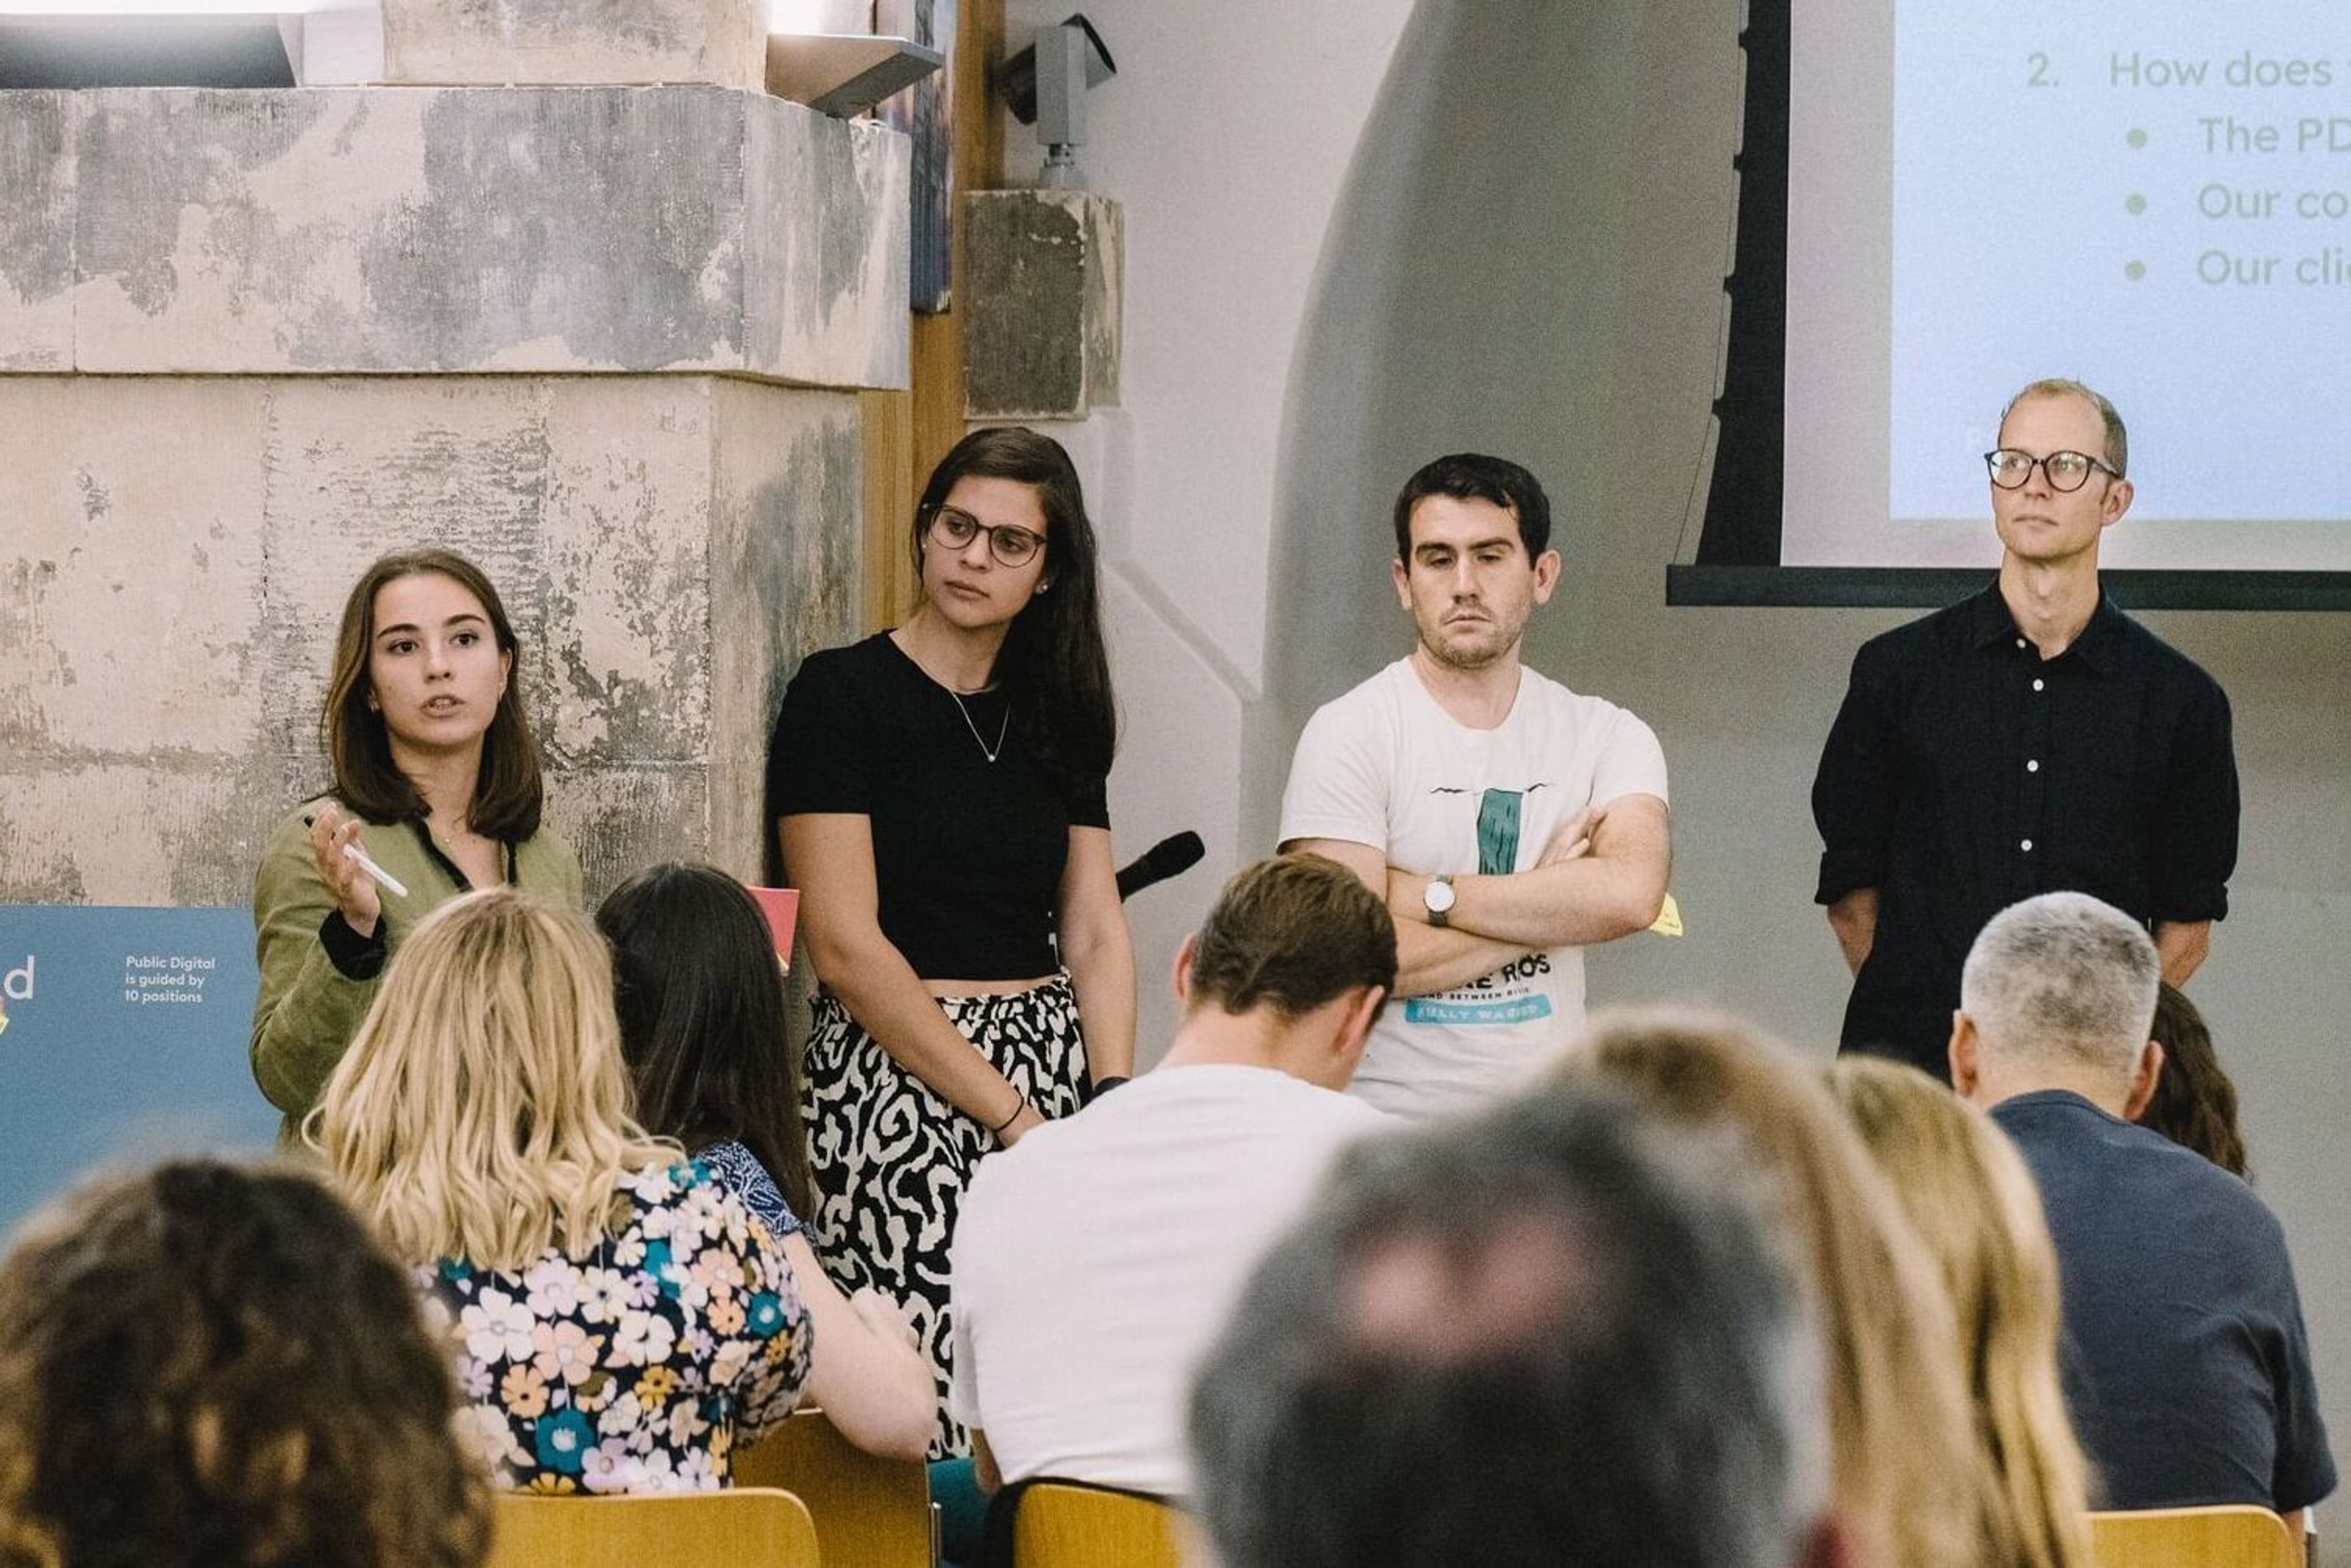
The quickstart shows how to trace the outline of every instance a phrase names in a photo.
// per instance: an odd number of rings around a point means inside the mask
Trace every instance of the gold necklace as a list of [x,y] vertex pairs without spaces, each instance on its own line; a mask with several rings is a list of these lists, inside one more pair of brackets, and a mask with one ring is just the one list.
[[954,700],[975,740],[988,763],[993,764],[998,760],[1008,732],[1009,705],[1008,700],[996,747],[991,748],[982,737],[972,718],[961,695],[950,687],[946,687]]

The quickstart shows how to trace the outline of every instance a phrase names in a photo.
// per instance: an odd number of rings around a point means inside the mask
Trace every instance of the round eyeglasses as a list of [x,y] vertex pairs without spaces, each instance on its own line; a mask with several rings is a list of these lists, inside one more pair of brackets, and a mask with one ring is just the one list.
[[2061,450],[2039,458],[2020,449],[2001,448],[1983,454],[1993,486],[2012,491],[2026,486],[2036,465],[2041,467],[2052,490],[2068,494],[2082,487],[2093,471],[2102,472],[2116,479],[2122,476],[2118,470],[2099,458],[2077,451]]
[[934,513],[927,528],[927,536],[950,549],[961,549],[981,534],[987,535],[990,552],[998,563],[1010,569],[1025,566],[1046,548],[1047,538],[1032,530],[1011,525],[984,525],[969,514],[955,507],[942,507]]

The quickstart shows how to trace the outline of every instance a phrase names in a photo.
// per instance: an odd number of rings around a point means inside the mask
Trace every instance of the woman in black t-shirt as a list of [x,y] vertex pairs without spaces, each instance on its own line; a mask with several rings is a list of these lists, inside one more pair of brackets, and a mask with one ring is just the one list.
[[[909,1304],[944,1393],[949,1246],[964,1183],[980,1156],[1080,1106],[1086,1083],[1123,1078],[1132,1067],[1134,1007],[1134,956],[1116,888],[1104,791],[1116,728],[1099,621],[1094,539],[1076,474],[1060,444],[1026,429],[990,429],[966,436],[930,476],[913,523],[923,602],[899,629],[810,657],[788,689],[770,745],[768,776],[789,875],[803,893],[802,926],[821,988],[814,1004],[804,1091],[820,1257],[844,1290],[872,1288]],[[963,1453],[968,1437],[943,1414],[934,1457]]]

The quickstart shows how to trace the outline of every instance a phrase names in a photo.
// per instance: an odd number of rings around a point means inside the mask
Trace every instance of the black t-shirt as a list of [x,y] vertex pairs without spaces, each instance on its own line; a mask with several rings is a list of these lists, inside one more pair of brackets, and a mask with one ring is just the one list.
[[885,632],[807,658],[787,690],[771,738],[768,760],[768,799],[778,816],[840,813],[867,816],[872,825],[881,930],[925,979],[1017,980],[1051,974],[1059,963],[1053,940],[1071,826],[1109,827],[1104,779],[1065,794],[1025,745],[1000,690],[960,698],[932,679]]
[[2064,1382],[2075,1428],[2103,1482],[2098,1506],[2124,1511],[2247,1502],[2289,1512],[2327,1498],[2337,1481],[2317,1396],[2308,1336],[2282,1227],[2245,1183],[2147,1129],[2120,1121],[2068,1091],[2039,1091],[2007,1099],[1991,1113],[2023,1155],[2042,1196],[2062,1279]]
[[1863,886],[1879,891],[1875,942],[1850,994],[1842,1046],[1900,1057],[1948,1081],[1946,1052],[1964,957],[1989,918],[2013,903],[2048,890],[2087,892],[2146,923],[2221,919],[2237,852],[2239,798],[2227,698],[2208,674],[2103,599],[2081,636],[2059,657],[2044,661],[2018,630],[1996,583],[1963,602],[1869,641],[1855,658],[1850,687],[1821,758],[1812,801],[1824,845],[1816,899],[1825,905]]

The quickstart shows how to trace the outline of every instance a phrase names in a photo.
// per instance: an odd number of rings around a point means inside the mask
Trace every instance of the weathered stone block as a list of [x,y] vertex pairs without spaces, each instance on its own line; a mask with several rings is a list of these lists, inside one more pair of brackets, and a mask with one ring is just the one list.
[[[784,100],[768,99],[769,109],[746,120],[747,204],[741,223],[744,247],[743,336],[738,350],[746,368],[805,363],[807,371],[778,376],[812,384],[903,388],[907,385],[911,326],[909,311],[911,141],[872,120],[838,121]],[[847,135],[820,131],[825,125],[842,127]]]
[[476,561],[498,587],[531,662],[522,672],[535,722],[543,722],[546,641],[540,630],[549,587],[538,532],[546,486],[545,383],[523,378],[457,380],[288,379],[271,382],[264,452],[269,493],[256,526],[269,573],[258,609],[269,655],[261,662],[257,707],[268,744],[290,753],[313,748],[341,609],[350,586],[371,559],[394,549],[442,544]]
[[514,84],[699,83],[760,90],[764,83],[766,8],[757,0],[382,0],[386,82],[395,84]]
[[150,90],[0,94],[0,170],[24,170],[0,191],[0,367],[191,373],[713,371],[831,387],[905,385],[908,142],[873,121],[841,122],[760,93],[683,88]]
[[714,862],[746,880],[760,876],[773,833],[773,816],[764,794],[769,727],[789,679],[807,652],[854,639],[860,628],[862,535],[849,528],[810,528],[801,519],[862,516],[862,450],[860,416],[853,399],[721,382],[714,388],[716,465],[709,533],[711,560],[709,685],[714,707],[736,717],[713,727],[707,751],[712,807],[709,852]]
[[[634,760],[701,761],[710,747],[713,699],[710,678],[713,599],[722,589],[712,540],[713,397],[718,386],[710,380],[570,378],[551,382],[544,434],[549,478],[538,543],[549,580],[538,643],[547,706],[534,712],[552,766],[564,768]],[[833,394],[810,393],[818,400],[852,401]]]
[[287,769],[266,753],[225,759],[184,755],[83,760],[28,767],[13,758],[0,769],[0,903],[145,904],[235,904],[251,898],[254,870],[269,828],[309,784],[287,786]]
[[635,871],[660,862],[711,860],[709,769],[699,763],[645,763],[604,765],[566,771],[557,779],[549,797],[549,820],[578,852],[585,875],[590,904]]
[[756,877],[770,829],[762,796],[766,737],[783,684],[802,654],[856,632],[862,465],[857,397],[715,377],[131,378],[0,376],[0,902],[234,903],[248,895],[254,859],[279,815],[328,779],[316,732],[344,596],[370,559],[397,547],[444,543],[478,561],[496,583],[526,649],[518,677],[549,756],[550,821],[578,835],[593,883],[602,888],[650,859],[693,853]]
[[1077,419],[1118,401],[1123,277],[1123,215],[1117,203],[1077,191],[1019,190],[970,193],[965,198],[966,413],[971,419]]
[[101,382],[69,376],[0,376],[0,737],[9,757],[91,760],[145,757],[154,747],[210,754],[244,747],[266,658],[252,617],[266,563],[257,521],[264,512],[264,392],[258,383],[211,380],[178,383],[138,378]]
[[0,117],[0,371],[42,371],[68,369],[72,352],[72,306],[66,293],[74,278],[71,94],[19,90],[0,95],[10,106]]

